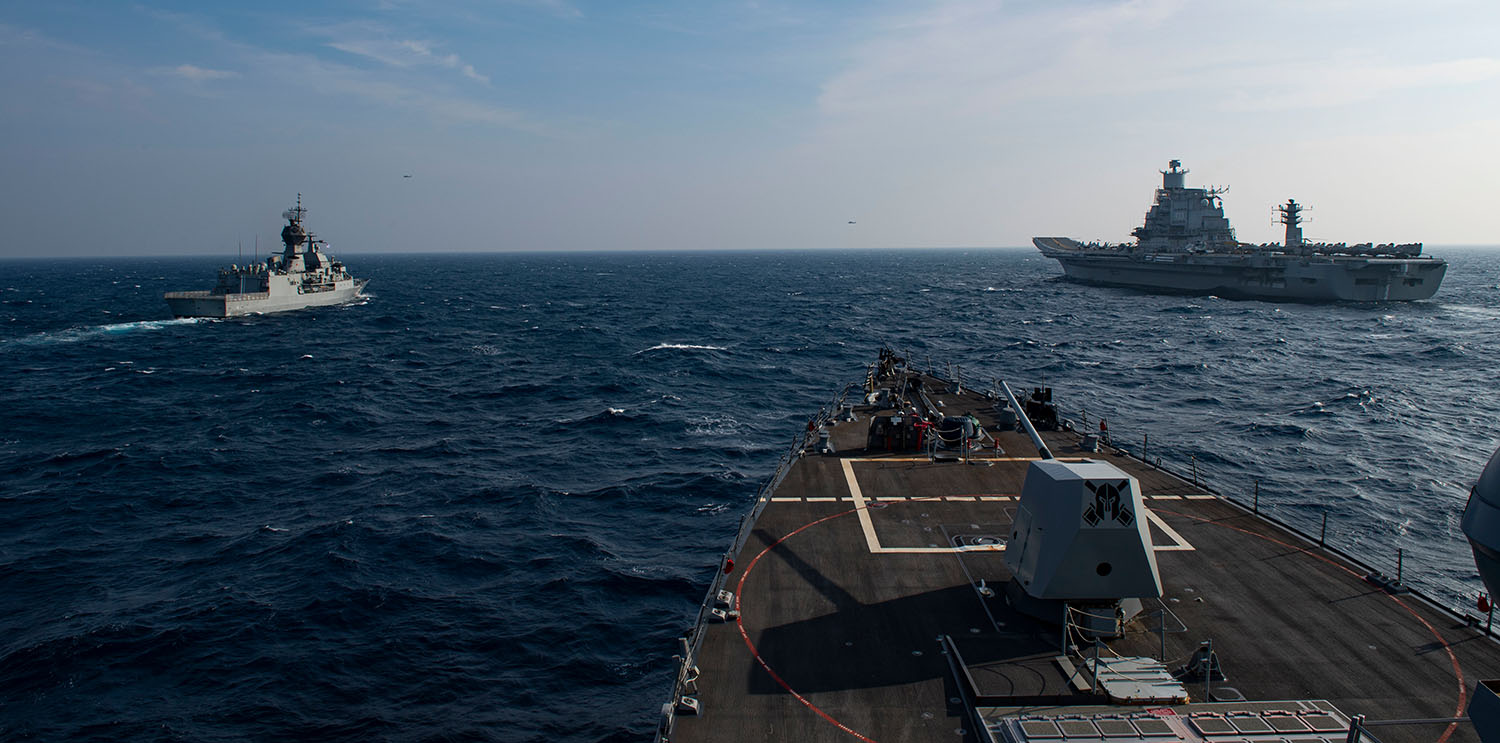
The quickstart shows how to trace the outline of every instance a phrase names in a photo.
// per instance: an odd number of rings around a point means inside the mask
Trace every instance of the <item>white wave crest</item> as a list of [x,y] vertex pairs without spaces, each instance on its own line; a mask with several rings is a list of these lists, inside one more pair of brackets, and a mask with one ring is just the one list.
[[138,321],[68,329],[59,331],[41,332],[9,341],[9,343],[20,345],[37,345],[61,343],[72,343],[138,332],[158,331],[168,327],[194,324],[211,320],[211,318],[178,318],[169,320],[158,320]]
[[700,350],[723,351],[728,349],[724,347],[711,345],[685,344],[662,343],[638,352],[635,355],[651,352],[652,351],[674,349],[675,350]]

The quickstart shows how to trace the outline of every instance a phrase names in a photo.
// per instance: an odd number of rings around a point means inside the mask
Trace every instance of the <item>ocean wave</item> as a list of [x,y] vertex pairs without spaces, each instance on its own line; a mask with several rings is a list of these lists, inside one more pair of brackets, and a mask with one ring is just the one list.
[[710,345],[666,343],[661,343],[637,352],[633,355],[639,355],[655,351],[664,350],[693,350],[726,351],[726,347]]
[[[409,735],[612,741],[648,737],[670,678],[671,656],[745,510],[811,414],[864,372],[881,343],[908,350],[921,364],[961,363],[965,380],[1005,379],[1018,390],[1050,385],[1065,417],[1107,418],[1117,442],[1163,457],[1164,465],[1245,497],[1259,481],[1262,507],[1316,531],[1326,511],[1331,543],[1366,555],[1406,544],[1406,580],[1440,599],[1479,589],[1454,511],[1489,454],[1473,444],[1500,438],[1500,408],[1482,360],[1500,353],[1500,313],[1486,308],[1500,279],[1500,252],[1454,271],[1431,306],[1323,307],[1130,294],[1057,280],[1057,265],[1026,254],[895,252],[852,259],[847,255],[365,256],[385,300],[367,307],[228,323],[207,333],[176,328],[199,320],[96,324],[104,308],[120,319],[161,317],[166,309],[153,291],[126,292],[107,301],[83,298],[111,280],[168,286],[202,279],[202,262],[152,262],[99,281],[80,281],[77,263],[58,263],[54,279],[25,281],[49,300],[5,308],[0,355],[0,406],[7,414],[0,455],[10,640],[0,663],[8,733],[39,739],[365,739]],[[223,711],[212,716],[174,714],[187,708]],[[736,312],[714,312],[730,296]]]
[[168,328],[216,321],[211,318],[178,318],[169,320],[147,320],[72,328],[65,330],[40,332],[7,341],[0,341],[0,346],[7,343],[21,346],[30,345],[69,344],[120,336],[134,333],[158,331]]

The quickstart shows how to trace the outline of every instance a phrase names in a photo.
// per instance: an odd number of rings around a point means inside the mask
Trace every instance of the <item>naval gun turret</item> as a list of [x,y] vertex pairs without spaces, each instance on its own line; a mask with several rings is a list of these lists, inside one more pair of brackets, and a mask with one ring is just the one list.
[[[1007,588],[1007,599],[1018,609],[1037,618],[1077,628],[1086,637],[1114,638],[1123,634],[1125,623],[1142,611],[1142,598],[1162,596],[1162,586],[1148,531],[1146,513],[1138,481],[1110,463],[1099,461],[1062,462],[1054,458],[1026,417],[1020,419],[1036,445],[1041,459],[1030,464],[1004,558],[1013,577]],[[1004,390],[1014,406],[1014,399],[1007,385]]]

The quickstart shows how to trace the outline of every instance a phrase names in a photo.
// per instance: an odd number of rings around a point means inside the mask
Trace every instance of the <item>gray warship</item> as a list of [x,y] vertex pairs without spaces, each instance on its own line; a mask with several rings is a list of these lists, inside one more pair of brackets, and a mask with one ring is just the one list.
[[175,317],[225,317],[276,312],[344,303],[358,297],[368,280],[353,278],[343,264],[324,251],[327,245],[303,227],[303,221],[307,212],[298,193],[297,204],[282,213],[287,222],[281,233],[284,250],[268,257],[265,261],[242,265],[235,264],[219,270],[217,284],[210,290],[167,292],[164,297]]
[[[1019,399],[1001,379],[976,388],[955,371],[922,370],[889,348],[810,421],[755,499],[719,563],[694,623],[678,642],[671,693],[660,709],[657,742],[740,741],[1028,743],[1493,743],[1500,738],[1500,702],[1493,690],[1500,676],[1500,648],[1485,618],[1446,608],[1405,585],[1399,559],[1381,569],[1328,543],[1324,532],[1299,530],[1264,512],[1256,499],[1226,496],[1150,457],[1145,439],[1137,450],[1065,412],[1049,388],[1033,387]],[[1500,460],[1499,454],[1479,481],[1466,524],[1488,584],[1500,578]]]
[[1229,297],[1313,301],[1379,301],[1428,299],[1437,292],[1448,266],[1444,260],[1422,255],[1423,244],[1358,244],[1311,242],[1302,239],[1303,206],[1292,199],[1276,208],[1280,223],[1285,225],[1285,241],[1280,244],[1251,244],[1238,241],[1222,209],[1221,195],[1228,189],[1185,187],[1186,171],[1178,160],[1171,160],[1143,225],[1132,232],[1135,243],[1084,243],[1065,237],[1035,237],[1032,242],[1046,256],[1058,260],[1068,278],[1082,282],[1179,293],[1212,294]]

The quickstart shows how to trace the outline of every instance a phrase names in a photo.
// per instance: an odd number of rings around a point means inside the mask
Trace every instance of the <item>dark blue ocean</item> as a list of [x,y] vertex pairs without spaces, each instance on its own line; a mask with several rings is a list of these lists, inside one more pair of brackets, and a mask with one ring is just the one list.
[[358,305],[225,321],[170,320],[162,291],[211,286],[218,258],[0,261],[0,740],[636,741],[648,738],[674,675],[673,651],[756,489],[810,416],[889,344],[925,362],[959,364],[965,381],[1050,385],[1069,416],[1107,417],[1115,441],[1133,449],[1149,434],[1149,455],[1247,500],[1258,478],[1262,509],[1315,532],[1326,512],[1331,543],[1394,570],[1396,549],[1404,550],[1404,579],[1443,604],[1468,607],[1480,586],[1458,525],[1469,487],[1500,438],[1500,250],[1436,249],[1452,263],[1440,295],[1427,302],[1330,306],[1155,295],[1060,282],[1058,266],[1029,250],[667,254],[343,255],[372,295]]

